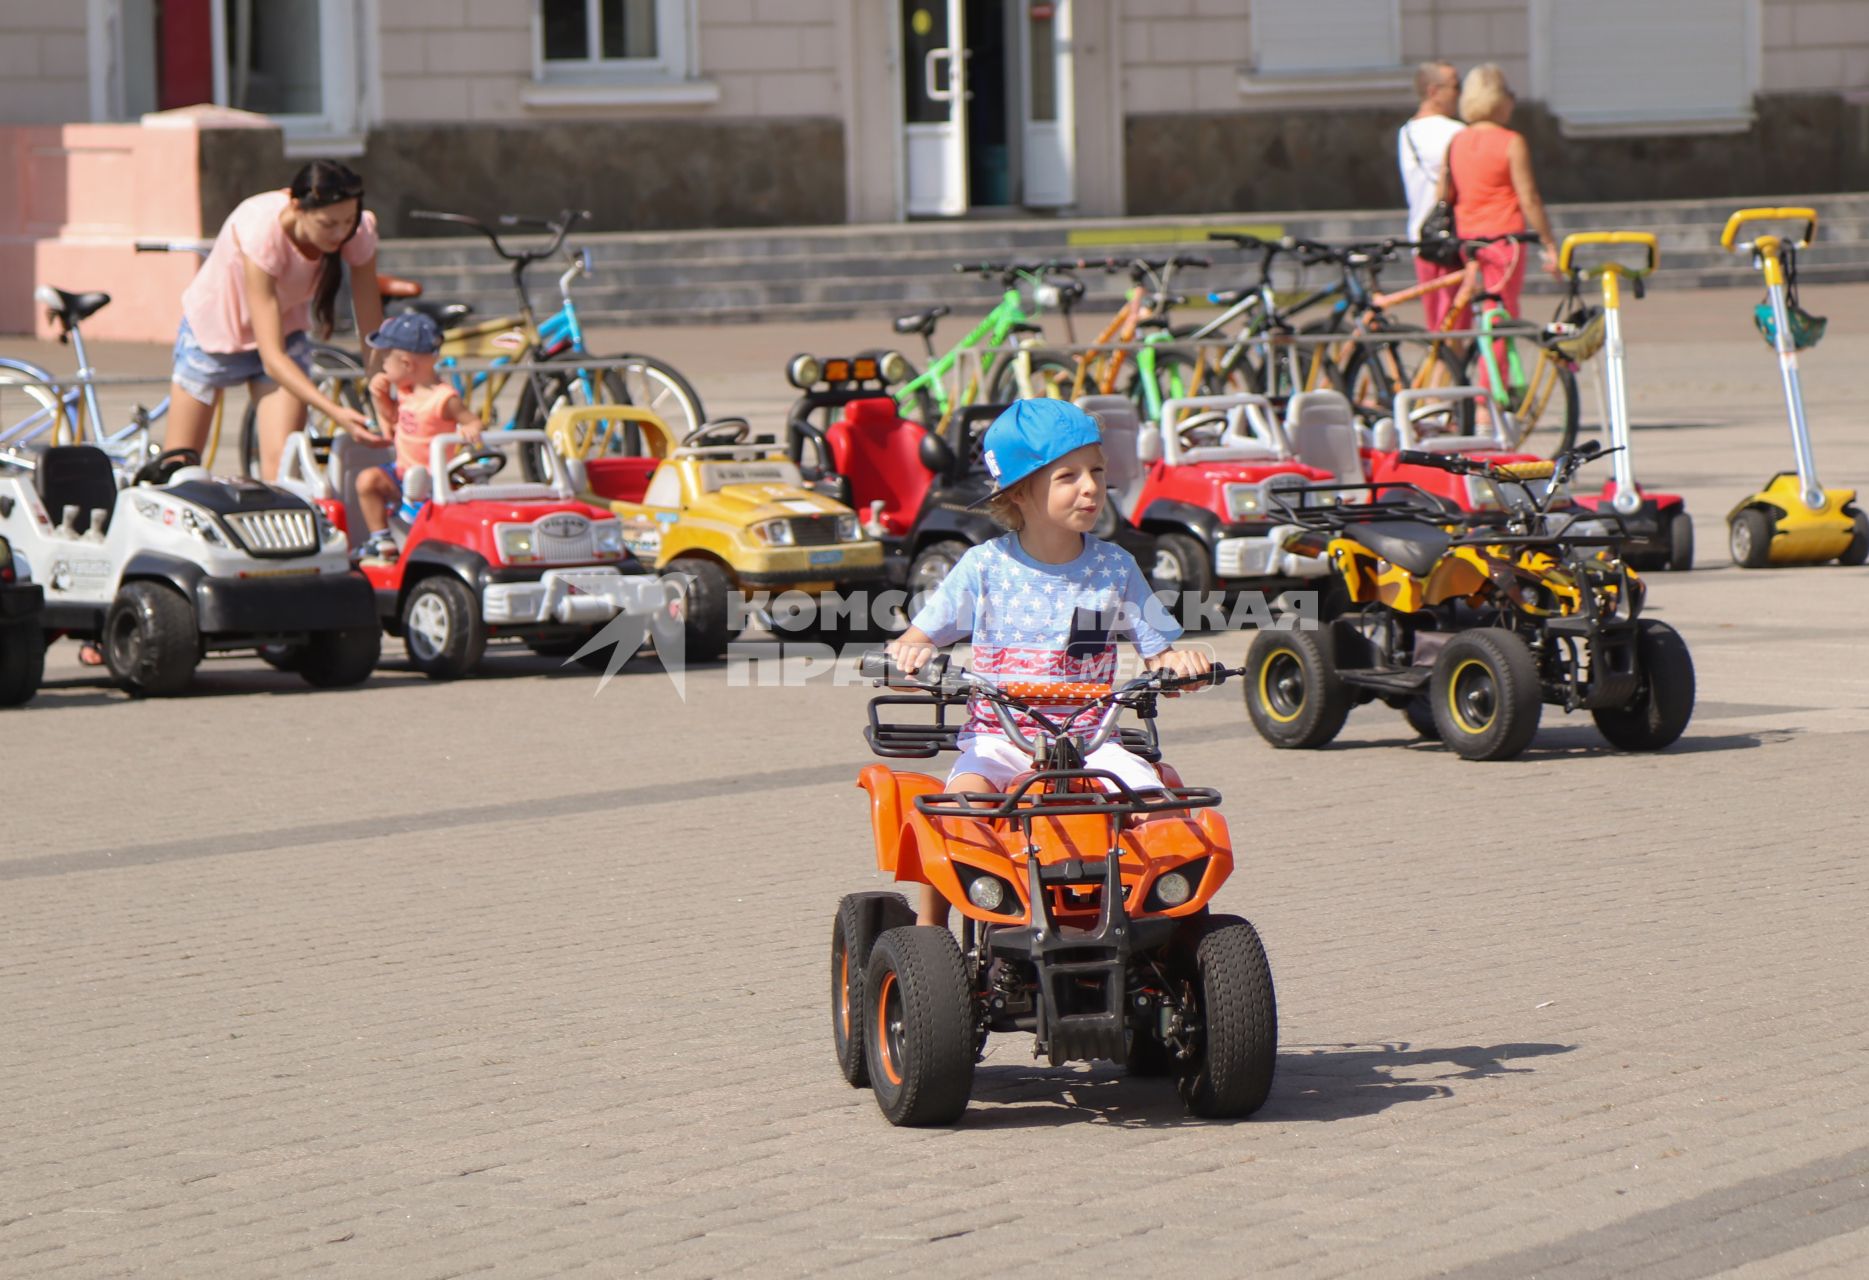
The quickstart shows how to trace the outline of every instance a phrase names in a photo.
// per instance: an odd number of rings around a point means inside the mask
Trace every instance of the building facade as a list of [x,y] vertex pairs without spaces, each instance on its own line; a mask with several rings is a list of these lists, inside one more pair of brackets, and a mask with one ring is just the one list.
[[203,220],[211,225],[219,204],[313,154],[351,157],[391,235],[415,233],[408,211],[433,206],[477,213],[588,207],[603,231],[863,222],[1034,211],[1091,216],[1360,207],[1398,202],[1391,130],[1412,105],[1411,66],[1424,58],[1501,63],[1515,87],[1548,199],[1569,200],[1808,192],[1869,187],[1869,0],[160,0],[9,0],[0,10],[0,123],[137,122],[144,114],[207,101],[258,113],[278,124],[202,154]]

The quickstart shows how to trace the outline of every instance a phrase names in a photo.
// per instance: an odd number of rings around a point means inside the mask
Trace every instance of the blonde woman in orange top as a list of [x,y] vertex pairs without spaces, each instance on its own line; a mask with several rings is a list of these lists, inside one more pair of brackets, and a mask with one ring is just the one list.
[[[1474,238],[1531,230],[1539,236],[1544,270],[1557,274],[1557,243],[1534,178],[1529,148],[1523,136],[1507,127],[1516,101],[1498,65],[1484,64],[1469,71],[1460,90],[1459,111],[1469,125],[1451,141],[1439,196],[1452,204],[1457,235]],[[1485,290],[1502,296],[1504,308],[1516,316],[1525,272],[1525,245],[1504,242],[1482,248],[1476,256],[1482,268]],[[1456,326],[1467,327],[1471,317],[1463,314]]]

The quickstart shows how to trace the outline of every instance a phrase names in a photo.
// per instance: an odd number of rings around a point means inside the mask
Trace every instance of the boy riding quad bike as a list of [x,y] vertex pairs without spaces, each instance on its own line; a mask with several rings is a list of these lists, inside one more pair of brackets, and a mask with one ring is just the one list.
[[[869,794],[878,866],[899,880],[932,885],[963,918],[959,943],[946,927],[919,924],[899,894],[848,894],[838,905],[832,944],[832,1022],[838,1063],[852,1086],[870,1085],[885,1116],[898,1126],[952,1124],[968,1106],[975,1064],[991,1031],[1029,1033],[1050,1063],[1100,1058],[1120,1062],[1137,1075],[1174,1075],[1189,1110],[1206,1118],[1243,1117],[1257,1110],[1269,1093],[1276,1056],[1276,1007],[1271,972],[1258,936],[1248,920],[1208,912],[1208,903],[1232,871],[1233,853],[1217,790],[1183,786],[1174,769],[1160,764],[1161,788],[1140,791],[1085,761],[1112,739],[1151,763],[1160,759],[1154,719],[1161,696],[1240,673],[1217,668],[1190,679],[1161,668],[1119,685],[998,683],[934,659],[910,676],[880,653],[870,653],[861,670],[892,688],[915,690],[873,698],[866,737],[876,755],[922,759],[956,749],[970,703],[989,707],[1009,741],[1030,756],[1032,768],[999,792],[946,793],[936,777],[871,764],[858,781]],[[933,711],[933,721],[897,719],[904,707]],[[1135,714],[1141,728],[1118,728],[1123,712]]]
[[1509,506],[1504,526],[1467,524],[1443,502],[1411,486],[1389,486],[1376,502],[1333,508],[1289,506],[1297,548],[1328,555],[1353,604],[1324,631],[1262,631],[1248,651],[1246,693],[1248,713],[1260,735],[1277,748],[1317,748],[1336,738],[1353,706],[1378,699],[1402,711],[1422,736],[1437,737],[1465,759],[1494,760],[1514,758],[1532,742],[1544,703],[1589,711],[1606,740],[1622,751],[1658,751],[1678,739],[1692,715],[1695,693],[1693,661],[1680,635],[1664,622],[1640,617],[1646,586],[1620,559],[1617,535],[1575,532],[1589,512],[1550,510],[1580,464],[1606,453],[1591,442],[1552,461],[1499,465],[1460,454],[1404,453],[1404,462],[1487,479]]

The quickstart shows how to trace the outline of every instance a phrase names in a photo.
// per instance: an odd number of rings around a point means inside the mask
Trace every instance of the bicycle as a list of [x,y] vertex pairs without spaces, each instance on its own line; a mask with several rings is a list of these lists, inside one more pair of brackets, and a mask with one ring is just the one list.
[[955,272],[999,279],[1004,292],[997,305],[946,353],[938,353],[932,340],[937,321],[951,309],[939,304],[894,320],[895,333],[921,335],[930,364],[898,387],[894,394],[901,414],[932,430],[941,430],[954,410],[980,401],[983,388],[990,403],[1034,395],[1034,357],[1041,351],[1029,340],[1043,332],[1036,320],[1046,306],[1056,306],[1066,314],[1086,290],[1082,281],[1069,272],[1075,263],[1050,261],[956,264]]
[[1300,332],[1293,322],[1297,315],[1343,297],[1344,285],[1339,281],[1301,295],[1288,306],[1283,306],[1273,282],[1273,267],[1281,254],[1297,258],[1301,268],[1331,262],[1331,258],[1300,250],[1295,240],[1267,241],[1247,233],[1210,232],[1207,239],[1228,242],[1243,250],[1253,250],[1261,254],[1257,283],[1238,289],[1210,291],[1207,300],[1224,308],[1220,315],[1202,325],[1175,332],[1173,336],[1199,342],[1224,337],[1235,324],[1232,343],[1210,360],[1210,348],[1197,346],[1195,371],[1202,377],[1206,394],[1255,394],[1285,398],[1303,383],[1299,349],[1295,344],[1266,341],[1267,335],[1288,336]]

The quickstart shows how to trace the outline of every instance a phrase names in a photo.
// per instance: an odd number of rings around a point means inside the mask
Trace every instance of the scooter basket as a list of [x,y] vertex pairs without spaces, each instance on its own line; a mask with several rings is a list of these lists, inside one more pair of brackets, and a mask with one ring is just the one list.
[[1595,355],[1603,346],[1605,339],[1605,324],[1603,308],[1599,306],[1581,306],[1547,326],[1546,332],[1548,344],[1574,363],[1583,363]]
[[[1801,350],[1813,347],[1824,337],[1828,319],[1811,315],[1795,304],[1788,302],[1786,307],[1794,349]],[[1777,349],[1776,326],[1773,309],[1768,299],[1755,306],[1755,324],[1768,346]]]

